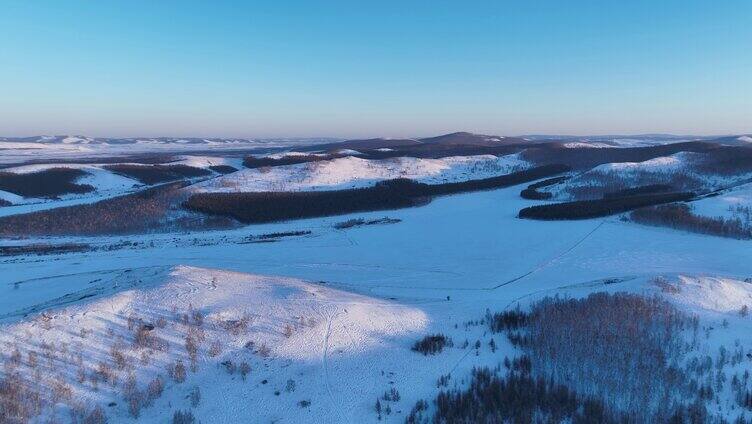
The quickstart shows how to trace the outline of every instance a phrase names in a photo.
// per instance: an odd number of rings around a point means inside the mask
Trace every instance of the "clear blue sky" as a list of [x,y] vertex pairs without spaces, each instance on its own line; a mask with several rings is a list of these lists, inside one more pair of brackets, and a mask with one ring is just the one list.
[[529,133],[590,134],[659,132],[717,134],[752,132],[752,1],[633,0],[627,1],[340,1],[324,2],[56,1],[7,0],[0,11],[0,135],[64,134],[71,133],[98,136],[391,136],[416,136],[463,130],[506,135]]

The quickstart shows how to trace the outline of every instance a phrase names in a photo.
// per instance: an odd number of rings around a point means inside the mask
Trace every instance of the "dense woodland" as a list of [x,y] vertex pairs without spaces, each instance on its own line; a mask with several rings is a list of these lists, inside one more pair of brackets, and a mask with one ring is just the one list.
[[213,165],[208,167],[211,170],[219,174],[227,174],[232,173],[238,171],[238,169],[232,166],[228,165]]
[[697,169],[701,172],[722,175],[735,175],[752,172],[752,146],[723,146],[718,149],[714,150],[712,154],[704,155],[701,160],[697,165]]
[[257,168],[282,166],[330,160],[345,156],[346,155],[326,154],[305,154],[303,155],[288,155],[277,158],[271,157],[266,157],[246,156],[243,161],[244,167],[252,169]]
[[85,184],[76,184],[76,180],[89,174],[82,170],[69,168],[52,168],[41,171],[30,173],[22,173],[0,172],[0,190],[7,191],[25,197],[30,197],[53,198],[66,194],[77,194],[90,192],[94,190],[93,186]]
[[[156,187],[140,192],[92,203],[58,208],[25,214],[0,217],[0,236],[59,235],[85,235],[120,234],[151,231],[169,225],[164,220],[166,213],[170,207],[185,197],[180,189],[185,185],[181,181]],[[172,225],[181,225],[178,221]]]
[[618,198],[628,196],[644,195],[648,194],[665,193],[676,191],[671,185],[663,184],[651,184],[628,188],[604,193],[603,198]]
[[673,203],[638,209],[631,212],[629,217],[632,221],[642,224],[656,226],[662,226],[682,230],[725,237],[743,239],[752,239],[752,224],[749,220],[745,221],[740,218],[708,217],[694,214],[690,205],[683,203]]
[[640,162],[681,152],[709,153],[721,149],[720,145],[713,143],[695,141],[646,147],[616,148],[569,148],[553,143],[526,149],[521,154],[523,158],[537,164],[564,163],[575,169],[589,169],[596,166],[607,163]]
[[[697,317],[685,314],[663,299],[626,293],[596,293],[581,299],[548,297],[534,303],[529,311],[513,310],[487,315],[485,321],[494,333],[506,333],[510,341],[521,350],[521,355],[511,359],[505,358],[496,368],[474,369],[469,385],[441,391],[434,400],[435,409],[429,409],[427,401],[419,401],[408,416],[407,423],[466,423],[473,422],[496,423],[564,422],[579,423],[708,423],[725,421],[713,415],[707,404],[726,383],[717,381],[714,369],[738,363],[743,356],[722,350],[716,364],[710,357],[699,356],[698,342],[699,322]],[[741,408],[750,399],[747,378],[739,379],[735,376],[731,384]],[[741,411],[737,423],[748,423]]]
[[211,175],[211,172],[205,169],[184,165],[144,165],[122,164],[106,165],[104,168],[110,171],[139,181],[144,184],[150,185],[160,183],[179,180],[186,178],[190,178],[201,177]]
[[461,182],[429,185],[405,179],[398,179],[379,182],[375,186],[366,188],[330,191],[296,192],[209,193],[194,194],[184,203],[184,207],[190,210],[204,213],[231,217],[245,223],[259,223],[370,211],[394,209],[416,206],[427,203],[434,196],[505,187],[546,177],[568,171],[567,167],[560,165],[547,165],[497,177]]
[[647,194],[632,196],[606,198],[595,200],[587,200],[532,206],[520,210],[519,217],[523,218],[545,220],[563,220],[586,219],[612,215],[639,208],[658,204],[689,200],[695,197],[695,193],[687,192],[667,193]]
[[537,182],[530,185],[525,189],[521,191],[520,196],[525,199],[534,200],[547,200],[553,197],[552,193],[548,192],[542,192],[537,190],[540,188],[547,187],[567,180],[571,177],[567,176],[559,176],[561,177],[556,177]]

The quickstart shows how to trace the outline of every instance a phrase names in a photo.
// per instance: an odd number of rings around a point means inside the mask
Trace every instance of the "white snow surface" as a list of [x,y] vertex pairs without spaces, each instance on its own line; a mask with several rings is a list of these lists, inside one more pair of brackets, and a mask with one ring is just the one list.
[[675,290],[664,291],[663,295],[676,301],[693,311],[704,312],[738,313],[743,306],[752,307],[752,282],[747,282],[734,278],[715,276],[707,276],[679,275],[668,282]]
[[609,144],[594,142],[588,142],[576,141],[574,142],[567,142],[562,144],[563,147],[570,148],[602,148],[615,147]]
[[210,156],[192,155],[184,155],[176,158],[177,160],[168,164],[169,165],[179,164],[184,165],[201,168],[207,168],[210,166],[216,166],[225,165],[234,167],[237,169],[241,169],[243,160],[241,157],[234,157]]
[[686,168],[688,164],[696,154],[685,152],[681,152],[670,156],[660,157],[641,162],[610,163],[597,166],[588,172],[598,173],[617,172],[621,174],[639,172],[652,172],[671,173]]
[[707,197],[692,203],[693,207],[693,213],[711,217],[734,217],[736,208],[752,208],[752,183],[737,186],[722,192],[718,196]]
[[[34,320],[3,326],[0,342],[19,347],[24,358],[31,351],[44,352],[43,342],[55,348],[55,365],[44,368],[43,376],[53,382],[56,373],[74,372],[78,369],[94,369],[100,361],[108,361],[113,346],[125,355],[129,364],[122,373],[124,380],[131,372],[141,388],[158,375],[162,375],[166,384],[166,394],[141,413],[140,422],[170,422],[173,407],[189,406],[184,394],[199,383],[203,400],[194,412],[212,422],[244,422],[273,421],[283,418],[290,421],[326,421],[338,412],[327,386],[343,384],[331,375],[342,359],[356,356],[362,360],[383,354],[383,350],[404,349],[405,336],[415,337],[427,326],[427,315],[418,308],[345,292],[290,278],[266,277],[227,271],[178,266],[141,268],[128,272],[111,272],[78,277],[94,280],[85,285],[85,292],[98,294],[97,298],[35,316]],[[203,318],[197,368],[183,384],[165,377],[166,366],[180,357],[188,367],[190,360],[183,347],[188,327],[182,320],[183,313],[192,316],[194,308]],[[132,421],[121,392],[102,382],[96,392],[87,381],[73,384],[74,393],[84,402],[117,403],[121,406],[106,409],[111,422]],[[150,334],[161,341],[162,347],[153,349],[134,344],[134,333],[142,324],[155,325]],[[379,396],[383,386],[359,385],[357,380],[350,383],[353,397],[361,401]],[[229,376],[220,363],[229,360],[236,364],[249,363],[251,371],[245,380],[237,373]],[[233,331],[229,327],[247,319],[247,326]],[[296,406],[300,400],[313,401],[309,409]],[[210,353],[211,345],[221,346],[221,353]],[[288,380],[294,380],[295,389],[289,390]],[[150,353],[148,362],[141,360],[144,353]],[[342,416],[348,416],[351,411],[339,411]],[[376,378],[380,370],[370,370]],[[63,279],[46,284],[65,283]]]

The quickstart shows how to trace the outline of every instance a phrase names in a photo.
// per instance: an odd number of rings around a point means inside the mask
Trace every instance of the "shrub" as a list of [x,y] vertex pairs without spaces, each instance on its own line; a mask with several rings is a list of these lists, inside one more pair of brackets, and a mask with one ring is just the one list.
[[191,406],[195,408],[199,405],[201,398],[201,392],[199,387],[198,386],[194,386],[191,390],[189,394],[189,398]]
[[151,381],[147,387],[147,401],[150,403],[157,399],[162,395],[164,388],[164,383],[161,377],[158,376]]
[[247,374],[249,374],[251,370],[251,368],[249,364],[248,363],[244,361],[243,363],[242,361],[239,367],[239,371],[243,380],[245,381]]
[[361,219],[363,218],[352,219],[334,224],[333,227],[336,229],[346,229],[361,226],[398,223],[401,222],[401,219],[397,219],[386,217],[378,219],[370,220]]
[[528,314],[522,311],[519,309],[508,311],[504,311],[499,313],[495,313],[489,317],[489,325],[492,331],[496,333],[508,330],[516,330],[527,325],[528,319],[529,318]]
[[153,325],[149,324],[140,324],[136,330],[134,336],[134,344],[140,348],[155,347],[157,343],[155,337],[153,333],[155,329]]
[[209,356],[211,357],[215,357],[222,353],[222,346],[219,340],[215,340],[211,345],[209,351]]
[[451,345],[451,339],[443,334],[436,334],[423,337],[421,340],[416,341],[412,348],[413,351],[419,352],[426,356],[430,354],[433,355],[440,352],[447,346]]
[[176,364],[170,368],[172,370],[168,370],[175,382],[180,383],[184,382],[186,378],[186,368],[182,360],[178,360]]
[[221,363],[222,366],[224,366],[227,373],[232,375],[236,371],[237,367],[233,361],[229,360],[226,360]]
[[384,401],[388,401],[397,402],[401,399],[401,397],[398,390],[393,387],[389,390],[390,391],[385,392],[382,398]]
[[105,424],[107,421],[106,416],[101,406],[97,406],[87,414],[83,420],[83,424]]
[[213,165],[208,167],[211,170],[217,173],[222,174],[227,174],[232,173],[238,171],[236,168],[228,165]]
[[287,237],[291,237],[302,236],[311,234],[311,230],[301,230],[297,231],[277,232],[262,234],[254,237],[255,239],[264,240],[274,239]]
[[194,416],[191,411],[176,411],[173,415],[172,424],[194,424],[196,421]]

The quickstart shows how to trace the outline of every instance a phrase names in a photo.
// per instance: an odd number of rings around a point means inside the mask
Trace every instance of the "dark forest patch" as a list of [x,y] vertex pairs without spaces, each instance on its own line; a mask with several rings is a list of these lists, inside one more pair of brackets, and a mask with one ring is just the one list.
[[313,154],[306,154],[304,155],[291,155],[278,158],[248,156],[244,158],[243,163],[245,167],[250,169],[268,167],[282,166],[313,162],[324,161],[343,157],[346,155],[330,154],[323,155]]
[[139,181],[144,184],[150,185],[160,183],[179,180],[186,178],[193,178],[211,175],[211,172],[205,169],[184,165],[144,165],[122,164],[106,165],[104,168],[110,171]]
[[716,144],[696,141],[646,147],[622,148],[568,148],[554,143],[535,146],[525,150],[521,155],[524,159],[540,165],[554,163],[560,163],[568,165],[576,169],[586,169],[607,163],[642,162],[659,157],[668,156],[681,152],[709,153],[718,151],[722,148]]
[[0,246],[0,256],[39,255],[47,255],[69,253],[91,251],[91,246],[87,244],[75,243],[53,244],[39,243],[36,244],[4,246]]
[[430,355],[434,355],[441,352],[446,347],[452,347],[452,339],[442,334],[434,334],[432,335],[428,335],[415,342],[412,348],[413,351],[421,353],[425,356]]
[[565,220],[586,219],[607,216],[616,214],[643,207],[659,204],[690,200],[696,196],[691,192],[681,192],[679,193],[665,193],[609,198],[558,203],[528,207],[523,209],[519,213],[519,217],[524,218],[544,220]]
[[[92,235],[137,233],[157,230],[171,225],[183,228],[195,224],[183,219],[167,223],[165,219],[169,210],[184,199],[186,195],[181,189],[186,183],[178,182],[155,187],[136,193],[104,200],[95,203],[78,205],[4,217],[0,217],[0,236],[61,235]],[[222,225],[222,223],[201,217],[201,226]]]
[[214,165],[207,167],[211,170],[217,173],[222,174],[227,174],[232,173],[238,171],[238,169],[232,166],[228,165]]
[[752,229],[740,219],[701,216],[693,213],[690,205],[683,203],[673,203],[643,208],[632,211],[629,216],[632,221],[646,225],[666,227],[698,233],[738,239],[752,239]]
[[401,222],[401,219],[391,218],[387,217],[369,220],[361,218],[356,218],[336,223],[332,226],[336,229],[345,229],[363,226],[377,225],[388,224],[392,224]]
[[80,178],[89,174],[81,170],[61,167],[62,168],[52,168],[37,172],[29,173],[22,173],[0,172],[0,190],[7,191],[25,197],[31,197],[54,198],[66,194],[79,194],[91,192],[95,189],[91,185],[83,184],[76,184],[75,181]]
[[569,176],[561,176],[547,179],[530,185],[525,189],[521,191],[520,196],[525,199],[534,200],[546,200],[552,198],[553,196],[551,193],[538,191],[539,188],[541,188],[557,184],[570,178]]
[[603,198],[616,198],[628,196],[662,193],[666,193],[674,191],[674,189],[671,185],[663,184],[651,184],[642,186],[628,188],[605,193],[603,194]]

